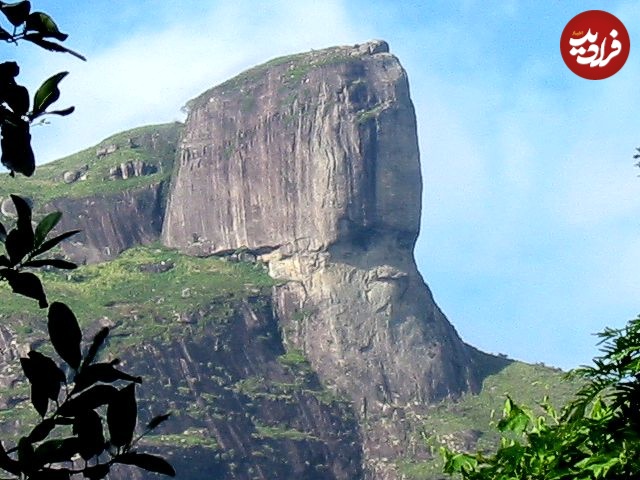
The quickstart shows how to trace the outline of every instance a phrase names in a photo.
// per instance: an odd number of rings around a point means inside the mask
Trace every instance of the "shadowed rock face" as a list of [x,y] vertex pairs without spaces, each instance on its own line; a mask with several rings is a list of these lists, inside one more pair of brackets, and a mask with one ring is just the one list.
[[289,280],[273,292],[287,344],[304,350],[323,382],[349,395],[360,416],[363,430],[365,462],[371,478],[394,478],[393,459],[409,452],[411,423],[405,419],[428,403],[478,387],[479,380],[474,372],[473,356],[436,305],[415,264],[412,251],[419,231],[421,182],[415,118],[405,71],[384,42],[371,42],[360,46],[335,48],[278,59],[251,70],[191,101],[162,232],[164,244],[197,254],[211,254],[245,247],[260,253],[275,278]]
[[[161,177],[150,181],[145,185],[82,197],[61,197],[51,201],[41,209],[45,212],[60,210],[64,213],[56,232],[78,229],[82,231],[79,234],[61,245],[63,252],[74,261],[80,263],[94,263],[113,259],[121,252],[136,245],[147,244],[157,241],[161,233],[166,201],[167,181]],[[121,182],[128,178],[139,177],[159,172],[167,172],[166,179],[173,166],[177,142],[181,127],[178,123],[158,126],[149,132],[137,135],[132,133],[127,140],[127,146],[147,153],[152,160],[148,163],[138,160],[124,162],[111,170],[110,176],[102,178],[102,182]],[[123,149],[114,143],[97,149],[96,157],[103,158]],[[98,175],[93,169],[87,167],[81,171],[67,172],[72,174],[64,183],[71,183],[68,179],[81,182],[81,174]]]
[[45,211],[63,211],[64,215],[58,227],[58,232],[78,229],[82,231],[71,241],[63,243],[62,247],[65,254],[78,263],[95,263],[115,258],[119,253],[132,246],[151,243],[159,239],[164,211],[162,194],[163,184],[157,183],[142,188],[113,194],[74,199],[69,197],[55,200],[46,207]]

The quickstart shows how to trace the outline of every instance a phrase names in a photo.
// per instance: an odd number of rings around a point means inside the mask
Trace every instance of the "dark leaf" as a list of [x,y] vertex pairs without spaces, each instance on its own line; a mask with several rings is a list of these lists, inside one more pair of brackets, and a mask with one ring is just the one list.
[[60,98],[60,92],[58,85],[62,79],[68,75],[68,72],[59,72],[46,80],[39,88],[34,96],[33,107],[31,114],[31,118],[35,118],[44,112],[52,104]]
[[10,457],[6,452],[1,442],[0,445],[0,468],[15,475],[20,475],[20,467],[18,462]]
[[48,408],[49,400],[46,389],[42,383],[31,384],[31,402],[34,408],[39,415],[44,418],[47,412]]
[[14,270],[7,269],[0,271],[0,274],[6,278],[14,293],[19,294],[38,300],[40,308],[46,308],[48,304],[40,279],[32,273],[28,272],[15,272]]
[[65,375],[50,358],[36,351],[31,350],[26,357],[20,359],[21,365],[25,375],[31,384],[32,402],[37,412],[43,417],[46,413],[48,406],[48,399],[57,400],[60,391],[61,383],[65,381]]
[[32,248],[31,235],[27,232],[22,231],[16,228],[10,231],[7,236],[5,243],[5,247],[10,260],[10,266],[14,266],[21,262],[26,255],[30,252]]
[[49,233],[58,223],[62,216],[62,212],[51,212],[44,217],[38,224],[35,231],[34,237],[34,246],[39,247],[44,241],[46,237]]
[[21,197],[17,195],[11,194],[10,196],[15,206],[18,218],[17,224],[17,228],[23,230],[32,230],[32,224],[31,226],[32,216],[32,212],[31,207],[27,201]]
[[70,461],[73,456],[81,450],[81,443],[79,438],[71,437],[69,438],[55,439],[44,442],[35,449],[35,461],[38,466],[45,465],[51,463],[63,462]]
[[54,348],[60,357],[75,370],[78,370],[82,359],[81,348],[82,333],[76,318],[74,314],[66,304],[59,302],[53,302],[49,308],[47,325],[50,338]]
[[35,172],[35,157],[31,145],[31,136],[29,130],[29,125],[27,122],[20,121],[12,123],[3,122],[1,126],[2,139],[0,141],[0,145],[2,149],[1,163],[13,173],[17,172],[29,177]]
[[73,419],[69,418],[61,417],[62,416],[58,416],[54,418],[56,425],[73,425]]
[[100,416],[94,410],[86,410],[83,414],[77,417],[73,425],[73,433],[78,436],[81,443],[81,447],[79,452],[83,459],[88,460],[97,455],[101,454],[105,448],[105,442],[102,423]]
[[5,241],[7,236],[7,232],[3,224],[0,221],[0,242],[4,242]]
[[76,107],[72,106],[67,108],[59,110],[50,111],[46,112],[47,114],[52,115],[67,116],[74,112]]
[[103,344],[108,336],[110,329],[107,327],[103,327],[94,337],[87,353],[83,361],[82,366],[83,369],[88,365],[92,363]]
[[51,37],[61,41],[67,40],[68,35],[61,32],[52,18],[44,12],[32,12],[26,20],[26,31],[36,31],[44,37]]
[[37,247],[32,256],[34,257],[51,249],[64,240],[80,232],[80,230],[74,230],[65,232],[64,233],[46,241],[39,247]]
[[15,207],[17,215],[17,220],[16,229],[26,231],[33,231],[31,223],[31,207],[27,201],[21,197],[16,195],[10,195]]
[[115,368],[112,363],[100,363],[96,364],[90,365],[82,368],[75,378],[75,384],[74,393],[81,391],[97,382],[112,383],[118,380],[124,380],[137,383],[141,383],[142,381],[141,377],[134,377]]
[[4,41],[9,40],[13,37],[12,36],[9,32],[4,29],[0,27],[0,41]]
[[107,405],[118,391],[118,389],[110,385],[95,385],[71,399],[63,403],[58,411],[58,414],[69,417],[76,417],[87,410],[92,410],[102,405]]
[[147,426],[147,430],[152,430],[154,429],[169,418],[171,414],[172,413],[168,413],[156,416],[149,422]]
[[31,6],[29,1],[26,0],[11,4],[4,4],[0,5],[0,10],[10,22],[16,27],[20,26],[22,24],[26,21],[28,17],[30,12]]
[[20,465],[21,470],[28,472],[34,470],[34,451],[33,446],[29,440],[25,437],[21,437],[18,443],[18,461]]
[[4,89],[4,100],[15,114],[21,117],[27,114],[29,107],[29,92],[24,86],[13,84]]
[[74,56],[86,62],[86,58],[80,54],[57,43],[45,40],[41,34],[24,34],[24,39],[33,43],[49,51],[69,53]]
[[132,383],[121,389],[112,399],[107,408],[107,420],[111,444],[117,447],[127,446],[131,443],[137,420],[137,405],[135,395],[135,384]]
[[78,266],[74,263],[60,259],[44,259],[40,260],[34,260],[22,263],[22,267],[31,267],[33,268],[47,266],[51,266],[55,268],[71,270],[72,269],[76,269]]
[[104,479],[109,472],[110,468],[110,464],[101,464],[86,468],[83,471],[84,477],[90,480],[100,480]]
[[0,63],[0,84],[5,85],[13,83],[15,78],[19,74],[20,70],[19,66],[15,61],[9,61]]
[[36,443],[44,440],[55,427],[57,422],[52,418],[42,420],[39,424],[34,427],[28,437],[29,441],[32,443]]
[[143,453],[127,453],[116,457],[115,461],[119,463],[134,465],[149,471],[166,475],[173,477],[176,475],[174,468],[164,459],[160,457]]
[[44,468],[36,472],[35,472],[29,476],[29,480],[69,480],[71,477],[71,473],[68,469],[48,468]]

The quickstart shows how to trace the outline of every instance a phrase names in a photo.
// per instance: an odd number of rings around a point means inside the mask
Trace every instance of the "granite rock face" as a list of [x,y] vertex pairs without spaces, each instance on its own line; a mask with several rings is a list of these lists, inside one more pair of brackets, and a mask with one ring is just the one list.
[[[360,430],[348,402],[326,391],[304,361],[296,364],[283,362],[284,350],[277,320],[270,305],[271,299],[267,289],[266,296],[260,293],[229,303],[231,313],[221,322],[216,302],[181,314],[185,318],[181,334],[162,339],[148,338],[118,353],[128,370],[144,376],[144,382],[139,388],[139,425],[143,425],[160,412],[172,411],[171,419],[143,441],[144,451],[156,452],[170,460],[180,478],[192,480],[228,479],[245,480],[265,480],[298,478],[308,480],[353,480],[363,477],[363,469]],[[13,409],[17,405],[30,411],[27,383],[20,373],[19,358],[43,342],[44,330],[36,329],[28,338],[17,334],[14,325],[0,327],[0,411]],[[126,467],[116,470],[108,477],[118,480],[150,480],[159,478],[156,474]],[[18,415],[15,422],[0,421],[0,434],[5,442],[19,432],[29,431]],[[134,319],[119,318],[111,327],[116,332]],[[94,322],[89,328],[96,331],[105,324]]]
[[[74,170],[65,172],[60,180],[66,184],[80,183],[92,180],[101,184],[94,194],[79,196],[60,196],[43,205],[36,205],[42,212],[57,211],[65,212],[57,229],[58,232],[79,229],[80,233],[61,245],[64,254],[74,261],[80,263],[95,263],[113,259],[121,252],[136,245],[149,244],[159,239],[165,212],[166,194],[182,124],[175,123],[147,128],[141,134],[135,130],[126,133],[119,143],[109,143],[96,149],[96,153],[90,164]],[[116,185],[127,180],[146,180],[132,184]],[[0,206],[12,210],[11,202],[5,201]],[[142,155],[145,160],[135,157]],[[123,158],[115,158],[119,154]]]
[[214,252],[237,246],[253,248],[299,244],[298,250],[325,250],[334,243],[364,241],[377,231],[393,233],[407,248],[414,242],[419,225],[421,188],[414,114],[405,73],[395,57],[385,52],[372,55],[361,54],[359,49],[337,48],[305,54],[248,72],[238,80],[227,82],[193,101],[184,133],[177,174],[174,178],[163,235],[166,245],[185,247],[196,237],[200,240],[199,251]]
[[58,227],[58,232],[78,229],[82,231],[69,241],[62,244],[62,248],[65,254],[75,261],[81,263],[94,263],[112,259],[126,249],[136,245],[146,244],[159,240],[164,212],[163,182],[132,190],[126,190],[118,193],[80,198],[64,198],[56,199],[46,206],[45,211],[62,211],[64,214]]
[[271,276],[287,281],[273,291],[283,334],[290,347],[303,349],[324,384],[348,395],[359,415],[362,429],[364,460],[369,478],[395,479],[394,460],[410,451],[411,416],[424,405],[480,387],[472,350],[464,344],[435,303],[413,260],[413,248],[420,228],[421,181],[415,117],[406,74],[386,43],[378,41],[352,47],[339,47],[277,59],[246,72],[191,101],[168,202],[161,238],[166,245],[199,255],[248,249],[268,264]]

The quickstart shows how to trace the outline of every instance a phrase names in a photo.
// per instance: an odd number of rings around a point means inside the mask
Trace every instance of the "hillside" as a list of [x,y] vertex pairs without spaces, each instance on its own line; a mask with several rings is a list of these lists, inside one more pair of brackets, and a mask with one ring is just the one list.
[[[500,409],[505,391],[526,402],[537,402],[546,390],[559,403],[569,390],[558,371],[485,354],[464,343],[436,302],[416,266],[413,251],[420,227],[422,184],[415,115],[406,72],[383,40],[337,47],[280,58],[256,67],[190,101],[186,123],[143,127],[112,136],[96,146],[39,168],[33,179],[0,178],[2,222],[11,224],[13,213],[6,196],[17,191],[33,200],[37,212],[64,211],[59,230],[82,229],[83,233],[63,245],[58,253],[85,265],[69,273],[44,272],[49,297],[69,302],[91,334],[104,324],[114,327],[109,350],[143,375],[144,419],[166,409],[175,413],[151,443],[170,457],[184,478],[256,480],[300,478],[311,480],[398,480],[402,478],[439,478],[435,446],[443,444],[472,448],[492,444],[489,422],[492,410]],[[43,314],[0,289],[0,374],[2,431],[7,435],[31,420],[26,383],[19,381],[18,357],[43,343]]]
[[[175,416],[150,442],[173,453],[173,459],[190,479],[207,478],[210,467],[225,473],[260,468],[266,471],[280,471],[285,479],[292,473],[286,462],[315,453],[314,469],[327,468],[325,455],[343,463],[344,472],[357,473],[358,450],[348,446],[357,440],[358,429],[350,402],[336,392],[322,387],[302,352],[286,348],[271,314],[269,290],[275,284],[260,264],[219,258],[193,258],[157,245],[130,249],[111,262],[85,266],[69,274],[50,271],[43,276],[50,296],[68,302],[91,333],[106,324],[114,328],[107,352],[131,362],[134,373],[143,375],[145,382],[141,395],[148,416],[168,408]],[[505,393],[511,392],[515,398],[533,405],[545,394],[560,403],[572,390],[557,370],[518,362],[500,363],[504,368],[486,377],[481,392],[439,402],[423,412],[406,415],[414,430],[409,452],[397,461],[400,471],[412,479],[439,479],[439,459],[415,460],[428,454],[429,448],[443,444],[471,448],[492,445],[496,436],[489,424],[492,411],[500,411]],[[40,345],[45,337],[43,315],[30,300],[14,297],[4,285],[0,292],[0,335],[2,344],[0,426],[5,442],[36,419],[28,399],[28,383],[17,380],[18,358],[30,346]],[[241,449],[230,440],[232,430],[245,439]],[[248,325],[247,310],[260,317],[254,325]],[[191,375],[185,375],[181,363],[188,359]],[[203,460],[203,454],[217,458],[214,464]],[[339,450],[347,459],[332,458]]]

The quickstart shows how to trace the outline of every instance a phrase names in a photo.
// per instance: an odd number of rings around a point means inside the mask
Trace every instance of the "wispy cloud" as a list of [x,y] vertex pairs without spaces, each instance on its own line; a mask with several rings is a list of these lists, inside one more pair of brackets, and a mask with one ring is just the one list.
[[[191,16],[183,17],[180,23],[149,31],[148,25],[140,25],[140,32],[132,31],[106,48],[86,52],[88,63],[73,62],[68,59],[35,53],[31,59],[32,70],[42,71],[43,58],[49,71],[70,70],[72,74],[62,83],[63,95],[61,103],[78,105],[76,113],[67,119],[54,121],[53,125],[37,133],[35,143],[41,161],[48,161],[90,145],[119,130],[144,124],[177,120],[183,118],[180,109],[189,99],[246,68],[275,56],[329,45],[342,41],[349,42],[355,37],[340,2],[326,2],[311,4],[307,2],[251,2],[246,1],[226,2],[193,9]],[[35,86],[42,79],[29,76],[28,82]]]

